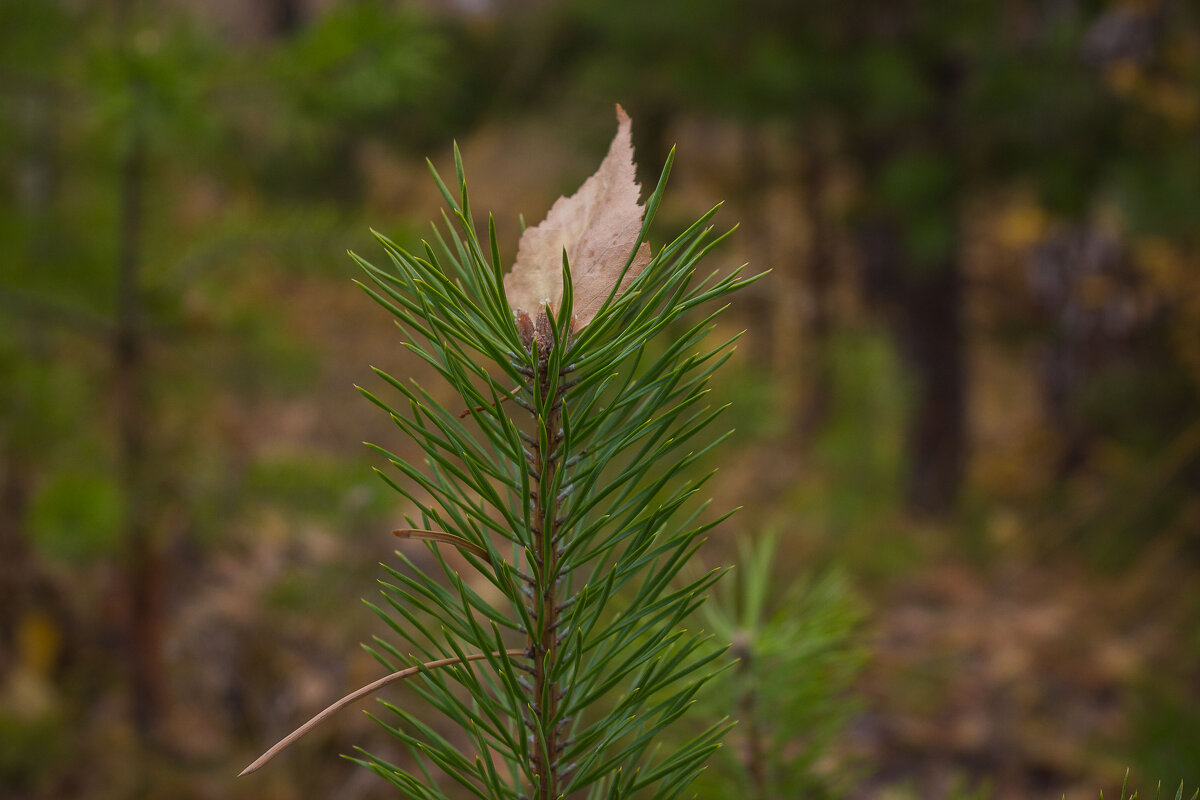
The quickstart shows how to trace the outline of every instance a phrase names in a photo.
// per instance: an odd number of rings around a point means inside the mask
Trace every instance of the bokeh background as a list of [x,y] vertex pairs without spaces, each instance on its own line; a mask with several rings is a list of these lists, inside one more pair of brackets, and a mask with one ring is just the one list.
[[817,661],[806,707],[835,706],[787,748],[813,751],[804,796],[1090,798],[1121,785],[1200,784],[1200,7],[1182,0],[980,0],[964,3],[785,0],[254,0],[0,0],[0,796],[7,798],[387,798],[387,784],[335,754],[390,745],[360,712],[348,711],[257,776],[234,779],[243,765],[318,708],[379,674],[357,644],[385,631],[358,599],[372,595],[404,506],[374,474],[363,439],[403,448],[399,432],[351,388],[373,381],[368,365],[432,381],[400,348],[401,334],[355,285],[347,248],[375,259],[369,226],[414,246],[440,211],[423,158],[452,173],[451,140],[461,145],[476,209],[495,213],[505,259],[514,255],[521,213],[532,224],[594,169],[615,129],[614,102],[630,110],[643,185],[653,185],[671,144],[679,145],[672,182],[652,236],[659,244],[717,200],[738,233],[712,263],[774,270],[735,300],[727,325],[747,332],[715,388],[738,432],[714,455],[716,507],[745,506],[702,551],[710,564],[738,561],[738,543],[774,537],[769,599],[784,618],[812,612],[804,593],[835,578],[840,640],[854,643],[835,670]]

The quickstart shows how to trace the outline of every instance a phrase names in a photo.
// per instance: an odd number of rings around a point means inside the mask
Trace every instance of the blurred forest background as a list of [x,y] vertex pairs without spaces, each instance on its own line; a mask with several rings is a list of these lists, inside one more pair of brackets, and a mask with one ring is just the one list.
[[368,226],[415,246],[441,206],[423,157],[450,173],[451,140],[461,143],[476,209],[495,212],[506,259],[514,255],[521,213],[531,223],[593,171],[614,131],[613,102],[630,110],[643,186],[653,184],[670,145],[679,143],[677,164],[653,238],[658,245],[718,199],[740,231],[712,266],[749,263],[774,272],[736,300],[728,319],[748,332],[715,387],[738,433],[715,455],[717,507],[745,506],[701,551],[709,563],[743,562],[728,591],[756,581],[761,624],[727,625],[741,656],[757,640],[778,659],[766,704],[741,691],[723,711],[764,719],[731,734],[734,761],[762,729],[798,771],[774,794],[757,775],[728,796],[1059,798],[1115,792],[1128,766],[1135,786],[1200,780],[1200,6],[1185,0],[982,0],[960,3],[787,0],[256,0],[0,0],[0,798],[387,798],[386,783],[336,756],[359,744],[389,747],[362,713],[346,712],[258,775],[233,778],[252,758],[320,707],[379,674],[357,644],[385,631],[358,599],[372,595],[404,508],[375,475],[363,439],[396,448],[399,434],[351,388],[372,380],[368,364],[435,383],[399,346],[400,334],[357,287],[347,248],[377,257]]

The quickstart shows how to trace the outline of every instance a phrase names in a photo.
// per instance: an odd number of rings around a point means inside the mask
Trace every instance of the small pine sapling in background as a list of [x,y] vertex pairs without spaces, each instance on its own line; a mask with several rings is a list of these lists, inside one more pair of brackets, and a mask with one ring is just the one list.
[[[513,269],[505,276],[490,216],[486,240],[478,236],[469,205],[461,159],[456,148],[457,194],[432,173],[450,209],[444,228],[415,255],[377,234],[392,265],[384,270],[354,255],[373,283],[364,289],[396,318],[411,350],[456,391],[458,408],[447,408],[418,384],[375,371],[397,396],[393,401],[363,390],[425,454],[421,465],[375,447],[400,476],[381,475],[416,510],[397,536],[425,541],[437,570],[427,574],[399,551],[404,569],[388,568],[378,612],[395,636],[368,649],[392,673],[334,704],[245,770],[254,770],[339,707],[407,676],[429,706],[421,711],[384,704],[390,716],[378,720],[412,757],[412,769],[361,750],[358,760],[413,798],[444,798],[447,780],[480,799],[679,797],[718,746],[727,724],[718,720],[673,748],[659,734],[687,711],[701,685],[717,671],[720,650],[682,627],[720,575],[716,570],[683,580],[680,574],[708,530],[726,517],[702,522],[693,501],[711,473],[693,479],[694,467],[721,438],[705,435],[722,408],[707,405],[708,379],[729,355],[735,337],[710,348],[703,344],[723,306],[694,321],[684,315],[749,283],[740,270],[697,277],[699,263],[727,234],[712,236],[713,208],[657,253],[644,241],[669,175],[673,152],[644,208],[639,202],[628,116],[618,107],[618,132],[598,171],[570,198],[559,198],[542,224],[523,231]],[[437,713],[461,729],[454,738],[440,735],[430,717]],[[458,550],[472,574],[462,574],[443,557],[446,546]]]
[[865,614],[840,573],[832,572],[814,580],[801,576],[781,585],[770,574],[779,552],[775,535],[768,535],[755,542],[744,538],[738,542],[738,569],[719,586],[715,599],[700,608],[699,617],[718,641],[733,642],[728,655],[736,661],[731,674],[704,694],[705,709],[711,718],[728,713],[738,722],[716,761],[704,777],[701,796],[715,800],[772,800],[783,797],[823,798],[836,796],[844,789],[845,769],[829,775],[819,765],[857,709],[849,692],[864,663],[866,655],[857,635]]

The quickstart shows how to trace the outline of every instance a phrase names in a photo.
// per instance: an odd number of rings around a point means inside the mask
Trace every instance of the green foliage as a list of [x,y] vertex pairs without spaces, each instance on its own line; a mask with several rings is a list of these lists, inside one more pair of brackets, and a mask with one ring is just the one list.
[[193,27],[169,18],[134,26],[115,45],[104,39],[86,43],[73,66],[78,81],[86,88],[94,105],[87,109],[87,131],[99,157],[117,159],[141,137],[136,146],[148,148],[154,156],[193,160],[198,152],[208,152],[221,133],[217,118],[207,112],[207,98],[213,90],[219,51],[216,43]]
[[[1139,796],[1139,792],[1135,789],[1130,794],[1128,784],[1128,771],[1121,788],[1119,800],[1136,800]],[[1175,794],[1175,800],[1184,800],[1184,781],[1181,780],[1178,788]],[[1161,800],[1162,796],[1162,785],[1160,781],[1155,788],[1155,800]],[[1200,796],[1200,789],[1198,789],[1191,795],[1190,800],[1197,800]],[[1099,796],[1101,800],[1105,797],[1102,790]]]
[[738,720],[731,747],[723,748],[716,769],[705,774],[702,796],[717,798],[829,797],[838,793],[848,776],[844,768],[836,774],[822,773],[815,767],[856,709],[849,690],[864,661],[865,652],[855,639],[864,611],[850,593],[844,576],[833,572],[816,581],[801,577],[781,586],[771,573],[779,555],[777,537],[770,535],[755,543],[739,541],[739,570],[722,584],[716,601],[703,606],[700,616],[720,641],[733,641],[732,655],[738,660],[731,676],[717,684],[707,699],[714,712],[717,708]]
[[[392,404],[363,389],[425,453],[424,464],[412,464],[376,446],[402,476],[384,478],[418,510],[410,526],[439,533],[423,569],[401,551],[402,569],[388,568],[378,611],[398,641],[377,640],[371,652],[390,669],[480,652],[485,660],[421,671],[417,691],[463,733],[444,738],[426,719],[389,704],[393,722],[380,721],[420,763],[418,774],[365,752],[359,760],[413,798],[445,797],[431,771],[436,769],[480,798],[559,797],[679,796],[717,746],[726,726],[718,721],[671,752],[662,753],[657,736],[688,709],[701,685],[714,674],[719,651],[681,627],[721,572],[682,579],[681,572],[714,521],[699,521],[700,509],[682,513],[709,477],[685,482],[678,477],[716,444],[694,443],[722,410],[705,405],[707,379],[728,355],[731,340],[710,348],[701,345],[720,310],[693,324],[657,354],[650,345],[687,312],[747,284],[738,272],[696,280],[698,262],[725,236],[711,236],[714,208],[658,253],[625,293],[611,298],[583,330],[573,330],[570,272],[564,258],[562,307],[546,311],[537,334],[520,333],[504,293],[494,229],[481,241],[470,213],[461,162],[456,196],[434,175],[456,222],[414,255],[379,236],[392,266],[386,271],[356,257],[376,286],[366,290],[394,315],[409,339],[406,348],[433,368],[455,391],[464,414],[446,408],[421,386],[376,371],[402,399]],[[439,548],[453,543],[468,566],[503,599],[489,603]],[[649,200],[641,242],[660,202],[671,160]]]
[[946,213],[955,186],[951,166],[941,155],[921,152],[904,154],[894,159],[882,170],[877,191],[878,198],[889,211],[903,220],[904,243],[916,266],[923,267],[939,263],[952,254],[954,243],[954,217]]
[[812,455],[816,468],[789,487],[787,523],[810,545],[815,545],[822,561],[831,560],[848,566],[855,574],[892,575],[913,565],[920,551],[910,537],[896,535],[897,511],[902,505],[903,451],[902,422],[912,400],[898,355],[887,338],[874,332],[841,333],[831,341],[831,413],[813,446]]
[[410,7],[398,13],[381,3],[356,0],[336,6],[280,49],[275,66],[279,83],[288,89],[297,110],[306,118],[318,124],[360,126],[393,120],[402,112],[425,106],[445,88],[445,44],[419,12]]
[[[249,163],[257,182],[283,202],[294,203],[299,199],[329,201],[331,194],[345,205],[360,200],[364,177],[353,162],[356,148],[368,139],[390,147],[409,148],[443,138],[461,103],[464,59],[452,58],[450,38],[429,14],[409,4],[400,9],[383,0],[353,0],[333,6],[268,51],[243,55],[240,71],[227,77],[230,93],[241,93],[231,143],[259,148],[261,157]],[[253,76],[246,87],[246,72]]]
[[43,788],[43,784],[50,783],[55,770],[61,769],[69,753],[69,722],[60,714],[50,714],[31,720],[5,710],[0,710],[0,785],[15,796],[19,793],[32,792]]
[[383,491],[376,491],[376,486],[362,483],[354,465],[316,453],[282,455],[261,460],[250,470],[243,488],[246,495],[275,504],[291,512],[320,519],[337,520],[340,529],[353,525],[353,519],[366,513],[377,513],[383,510]]
[[112,475],[74,472],[66,472],[48,481],[34,501],[29,520],[31,538],[38,548],[50,558],[79,563],[87,563],[101,557],[110,557],[116,553],[121,542],[120,528],[124,512],[124,501]]
[[1127,745],[1134,749],[1122,753],[1142,776],[1166,776],[1183,775],[1190,780],[1196,777],[1197,755],[1200,751],[1200,715],[1189,703],[1184,691],[1161,682],[1146,684],[1139,693],[1131,741]]

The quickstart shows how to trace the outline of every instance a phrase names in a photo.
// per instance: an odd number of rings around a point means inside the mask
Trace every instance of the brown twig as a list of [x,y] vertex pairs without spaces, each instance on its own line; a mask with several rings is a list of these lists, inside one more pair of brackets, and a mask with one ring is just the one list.
[[525,656],[527,651],[523,648],[491,653],[481,653],[471,654],[464,657],[453,657],[433,661],[394,672],[354,691],[330,705],[272,747],[240,773],[239,777],[255,772],[285,749],[340,709],[360,699],[393,682],[413,676],[426,669],[433,669],[465,662],[485,659],[491,656]]

